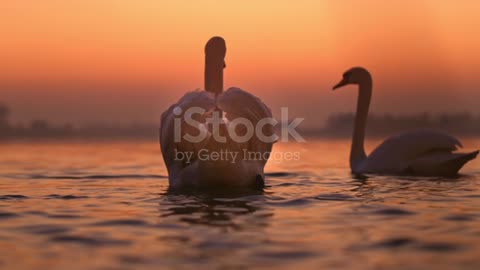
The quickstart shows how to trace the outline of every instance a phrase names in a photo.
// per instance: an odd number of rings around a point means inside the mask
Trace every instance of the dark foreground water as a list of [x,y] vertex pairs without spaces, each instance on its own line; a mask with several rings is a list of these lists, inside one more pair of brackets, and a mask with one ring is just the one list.
[[[268,165],[267,186],[263,192],[244,194],[168,194],[166,174],[156,143],[22,143],[0,144],[0,269],[245,269],[249,268],[304,269],[480,269],[480,161],[474,161],[465,168],[463,175],[456,179],[420,178],[402,178],[379,176],[356,179],[349,174],[347,160],[349,143],[345,141],[310,141],[306,144],[276,144],[277,158]],[[284,153],[300,153],[300,160],[286,161]],[[464,145],[480,147],[480,140],[469,140]]]

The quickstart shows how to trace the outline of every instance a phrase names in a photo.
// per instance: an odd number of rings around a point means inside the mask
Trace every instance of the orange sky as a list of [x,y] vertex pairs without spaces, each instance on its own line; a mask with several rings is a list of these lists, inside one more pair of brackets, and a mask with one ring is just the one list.
[[186,91],[203,86],[203,46],[212,35],[222,35],[227,41],[227,68],[225,72],[225,87],[237,86],[258,94],[277,113],[279,106],[290,106],[291,116],[306,117],[308,125],[320,125],[328,113],[354,111],[356,94],[352,91],[331,94],[330,87],[339,80],[342,72],[350,66],[361,65],[371,69],[375,85],[372,111],[398,113],[432,111],[478,111],[480,80],[478,74],[480,66],[480,1],[470,1],[343,1],[283,1],[275,0],[253,1],[142,1],[113,0],[93,1],[27,0],[0,2],[0,34],[0,101],[12,107],[14,121],[26,121],[32,118],[46,118],[56,122],[86,123],[91,122],[157,122],[161,111]]

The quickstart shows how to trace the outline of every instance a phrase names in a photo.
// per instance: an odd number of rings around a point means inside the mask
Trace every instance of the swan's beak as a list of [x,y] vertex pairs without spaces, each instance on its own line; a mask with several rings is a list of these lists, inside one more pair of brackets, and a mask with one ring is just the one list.
[[348,84],[349,84],[348,79],[347,81],[344,77],[344,79],[342,79],[339,83],[334,86],[333,86],[332,90],[336,90],[336,89],[344,86]]
[[223,67],[224,68],[226,68],[226,64],[224,60]]

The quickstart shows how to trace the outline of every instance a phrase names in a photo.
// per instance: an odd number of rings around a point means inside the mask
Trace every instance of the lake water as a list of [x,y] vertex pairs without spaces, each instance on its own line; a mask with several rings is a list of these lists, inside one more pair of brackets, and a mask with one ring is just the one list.
[[[480,160],[475,160],[465,167],[460,177],[453,179],[371,176],[356,180],[349,172],[347,159],[349,150],[349,141],[308,140],[308,144],[285,143],[274,145],[277,153],[295,152],[300,154],[299,160],[278,160],[270,162],[267,167],[266,187],[263,192],[244,194],[172,194],[167,192],[168,183],[158,144],[154,142],[107,142],[30,143],[20,142],[0,144],[0,269],[188,269],[245,269],[249,268],[300,269],[480,269]],[[466,146],[480,146],[480,140],[464,140]],[[371,140],[369,146],[379,143]]]

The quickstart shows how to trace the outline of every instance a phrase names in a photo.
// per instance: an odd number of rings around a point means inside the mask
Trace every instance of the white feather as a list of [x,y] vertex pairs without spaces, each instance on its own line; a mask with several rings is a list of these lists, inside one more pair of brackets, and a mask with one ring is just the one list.
[[451,153],[463,145],[454,137],[444,133],[431,130],[418,130],[404,133],[388,138],[371,153],[362,165],[361,171],[393,173],[403,173],[411,169],[417,160],[434,154],[438,157],[438,153]]
[[[228,137],[228,143],[219,143],[211,136],[199,143],[191,143],[184,140],[174,143],[174,122],[175,116],[173,112],[175,107],[179,107],[184,111],[194,106],[202,107],[207,111],[213,110],[216,106],[226,112],[227,119],[232,120],[238,117],[248,118],[254,125],[263,118],[272,116],[270,109],[255,96],[238,88],[230,88],[215,99],[212,95],[205,91],[188,93],[176,103],[168,108],[162,115],[160,130],[160,143],[163,157],[168,170],[170,186],[174,188],[189,187],[235,186],[240,187],[255,184],[259,177],[264,177],[264,167],[267,159],[245,159],[243,150],[269,154],[273,143],[263,143],[255,136],[245,143],[235,143]],[[217,151],[229,151],[238,153],[235,162],[221,160],[215,161],[198,159],[199,150],[208,152]],[[175,159],[175,151],[190,152],[194,153],[190,164]],[[188,125],[182,124],[182,135],[191,130]],[[271,134],[273,128],[269,127],[266,135]]]

